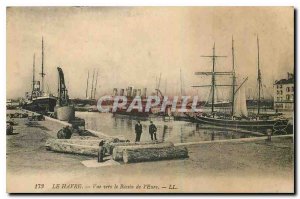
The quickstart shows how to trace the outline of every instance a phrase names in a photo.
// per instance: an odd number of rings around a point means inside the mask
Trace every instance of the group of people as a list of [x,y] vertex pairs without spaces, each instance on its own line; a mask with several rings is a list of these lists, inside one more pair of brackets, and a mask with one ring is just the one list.
[[[157,133],[157,128],[153,123],[153,121],[150,121],[149,129],[149,133],[151,137],[151,140],[157,140],[156,131]],[[139,142],[140,142],[140,140],[142,132],[142,126],[139,120],[135,126],[136,140],[134,141]]]
[[[103,140],[99,143],[98,156],[98,162],[104,162],[105,151],[104,146],[104,142]],[[156,131],[157,133],[157,127],[152,123],[154,122],[150,121],[149,129],[149,133],[151,137],[151,140],[157,140]],[[141,124],[139,120],[135,126],[136,139],[135,142],[140,142],[141,135],[142,133],[142,129],[143,129]],[[64,130],[66,130],[65,128]]]

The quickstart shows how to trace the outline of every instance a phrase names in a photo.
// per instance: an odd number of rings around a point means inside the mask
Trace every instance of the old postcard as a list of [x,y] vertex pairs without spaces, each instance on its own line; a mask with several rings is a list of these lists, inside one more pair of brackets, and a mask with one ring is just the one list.
[[294,7],[7,7],[7,49],[6,138],[7,192],[12,193],[294,193],[294,80]]

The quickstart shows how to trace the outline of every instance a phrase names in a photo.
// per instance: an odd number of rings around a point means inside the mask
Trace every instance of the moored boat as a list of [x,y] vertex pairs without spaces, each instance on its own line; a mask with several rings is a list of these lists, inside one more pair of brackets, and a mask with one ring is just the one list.
[[[231,72],[215,72],[215,62],[216,58],[224,56],[215,56],[215,44],[213,50],[213,56],[204,56],[212,58],[213,64],[213,68],[212,72],[199,72],[195,75],[211,75],[212,79],[211,90],[211,114],[203,114],[205,113],[190,115],[192,114],[186,114],[193,121],[201,124],[205,124],[225,127],[232,128],[237,128],[248,129],[266,132],[265,129],[270,129],[274,132],[283,131],[287,128],[288,123],[288,119],[276,114],[272,115],[268,115],[260,113],[261,92],[262,82],[261,73],[259,63],[259,41],[257,37],[258,57],[258,79],[257,77],[258,85],[258,99],[257,114],[253,116],[249,117],[247,109],[245,93],[244,84],[248,78],[244,79],[238,86],[237,83],[237,78],[235,73],[234,56],[234,50],[233,39],[232,42],[232,63],[233,63]],[[231,92],[232,99],[231,103],[232,107],[231,114],[226,114],[218,113],[214,110],[215,104],[215,93],[214,93],[217,86],[232,86],[232,94]],[[232,77],[232,85],[216,85],[216,75],[228,75]],[[204,87],[202,86],[194,86],[197,87]]]
[[266,119],[266,120],[250,118],[241,119],[237,119],[217,118],[207,116],[199,115],[194,117],[194,119],[198,122],[211,125],[221,126],[233,128],[242,128],[256,130],[263,130],[267,129],[278,130],[282,130],[287,127],[288,121],[288,120],[283,118],[273,119]]
[[35,54],[33,57],[33,72],[32,89],[31,93],[26,92],[26,101],[22,103],[22,108],[28,110],[35,112],[43,113],[44,114],[48,112],[54,112],[54,108],[56,105],[57,98],[51,94],[44,91],[44,75],[45,77],[44,68],[44,43],[42,38],[42,70],[40,74],[42,79],[41,85],[40,86],[40,81],[36,81],[35,78]]

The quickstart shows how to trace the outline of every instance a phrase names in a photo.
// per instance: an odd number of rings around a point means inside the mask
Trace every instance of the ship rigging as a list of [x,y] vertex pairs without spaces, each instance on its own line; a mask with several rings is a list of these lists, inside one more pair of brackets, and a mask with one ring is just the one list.
[[[213,54],[209,56],[201,56],[204,57],[208,57],[212,59],[212,72],[196,72],[195,75],[200,75],[211,76],[211,85],[207,85],[193,86],[191,87],[211,87],[211,113],[207,114],[203,113],[190,116],[192,120],[202,124],[216,125],[219,126],[235,128],[243,128],[255,130],[272,129],[275,131],[284,131],[287,126],[288,120],[284,118],[280,118],[275,114],[266,116],[260,113],[261,91],[261,87],[262,83],[260,67],[259,62],[259,41],[257,36],[258,65],[257,67],[258,95],[258,99],[257,114],[253,117],[248,117],[245,92],[244,85],[248,78],[248,77],[243,80],[238,86],[237,83],[237,79],[235,69],[234,44],[234,41],[232,37],[232,70],[229,72],[219,72],[215,70],[216,64],[216,59],[218,58],[227,57],[225,56],[220,56],[215,54],[215,43],[213,46]],[[217,87],[232,87],[231,98],[231,114],[227,115],[223,113],[217,113],[215,110],[215,91]],[[216,76],[227,76],[232,77],[232,84],[216,84]]]

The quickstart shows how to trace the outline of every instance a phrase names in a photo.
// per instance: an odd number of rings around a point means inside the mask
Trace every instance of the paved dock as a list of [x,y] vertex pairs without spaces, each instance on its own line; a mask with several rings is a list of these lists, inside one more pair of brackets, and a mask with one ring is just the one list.
[[[27,118],[14,120],[19,123],[14,128],[14,135],[7,136],[7,183],[13,184],[15,190],[23,191],[44,192],[54,192],[58,191],[52,188],[52,184],[59,183],[71,183],[94,184],[135,184],[137,179],[142,182],[160,187],[159,191],[168,192],[179,192],[183,186],[188,191],[193,192],[193,190],[209,192],[230,192],[238,188],[242,192],[292,192],[294,187],[293,181],[294,175],[294,151],[293,136],[274,137],[271,142],[266,142],[263,138],[245,142],[212,142],[204,144],[195,144],[187,145],[189,152],[189,158],[182,160],[151,162],[140,163],[124,165],[125,164],[96,168],[89,168],[80,163],[82,161],[94,159],[89,157],[76,155],[57,153],[46,150],[44,146],[47,139],[55,137],[57,132],[63,125],[51,120],[29,122]],[[37,190],[33,188],[36,183],[46,183],[44,190]],[[85,191],[96,192],[117,192],[109,189],[91,189]],[[61,192],[81,192],[81,190],[72,189],[70,190],[58,190]],[[171,185],[176,185],[177,189],[164,189],[163,187]],[[123,189],[118,192],[132,192],[135,190],[127,189]],[[155,189],[145,190],[146,188],[140,191],[156,192]]]

